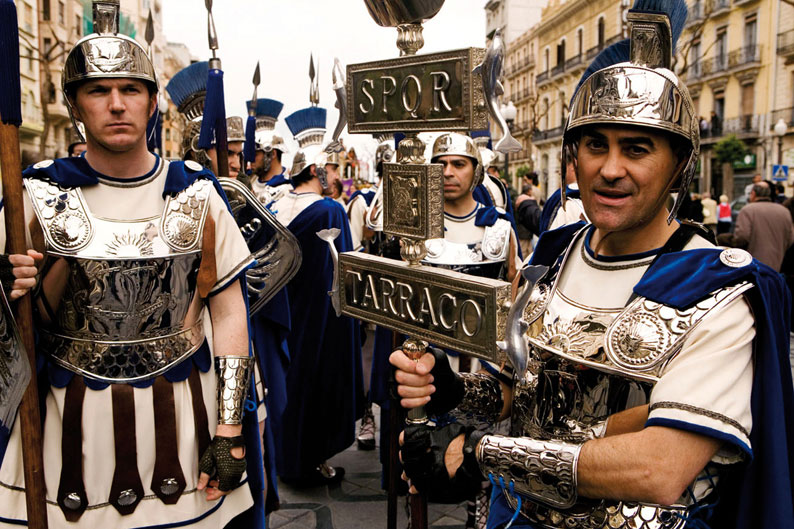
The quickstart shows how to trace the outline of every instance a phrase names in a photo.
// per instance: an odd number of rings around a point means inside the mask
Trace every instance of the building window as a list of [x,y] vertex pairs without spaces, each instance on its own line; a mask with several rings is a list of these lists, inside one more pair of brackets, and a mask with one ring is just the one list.
[[754,47],[757,43],[757,14],[753,13],[755,14],[750,15],[745,18],[745,22],[744,43],[745,47]]
[[166,140],[170,140],[171,138],[171,132],[169,127],[168,129],[167,127],[165,137],[166,135]]
[[583,53],[583,30],[584,29],[580,28],[577,31],[577,42],[578,48],[577,46],[578,54],[580,57]]
[[548,130],[549,128],[549,115],[550,107],[548,98],[544,98],[543,103],[543,109],[542,109],[544,114],[543,119],[544,117],[544,130]]
[[550,56],[550,51],[548,47],[544,50],[544,71],[548,72],[549,68]]
[[716,57],[721,70],[725,68],[728,53],[727,46],[727,25],[717,29],[716,35],[715,56]]
[[560,66],[564,65],[565,61],[566,49],[566,42],[563,38],[557,46],[557,61],[555,65]]
[[30,74],[34,71],[33,66],[33,51],[31,48],[25,47],[24,50],[24,57],[22,58],[27,58],[27,70]]
[[744,129],[749,131],[749,126],[744,126],[744,121],[750,121],[754,112],[754,84],[750,83],[742,86],[741,91],[742,118]]
[[58,5],[58,21],[61,25],[65,25],[65,2],[61,0],[59,0]]
[[51,47],[51,39],[49,38],[45,38],[43,39],[44,45],[43,55],[42,53],[43,58],[47,58],[49,55]]
[[47,21],[51,20],[50,19],[50,1],[48,0],[42,0],[42,20]]
[[598,40],[597,42],[598,48],[603,48],[605,41],[605,20],[603,16],[598,18],[597,27],[597,36]]
[[25,2],[24,7],[24,29],[28,32],[32,34],[34,25],[33,20],[34,19],[33,12],[33,7]]
[[75,14],[75,32],[77,36],[78,37],[82,36],[82,18],[79,14]]
[[560,94],[560,126],[563,127],[565,126],[567,115],[567,103],[566,96],[565,92],[561,91]]

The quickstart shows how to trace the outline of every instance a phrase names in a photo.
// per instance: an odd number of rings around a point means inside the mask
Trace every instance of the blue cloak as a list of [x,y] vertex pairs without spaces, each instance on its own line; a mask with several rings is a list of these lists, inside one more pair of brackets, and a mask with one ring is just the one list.
[[300,270],[287,286],[292,325],[288,341],[291,362],[287,376],[287,402],[281,425],[282,440],[279,451],[278,472],[281,477],[300,478],[312,473],[316,466],[351,445],[355,435],[355,422],[363,413],[363,378],[359,326],[357,322],[346,316],[336,317],[327,292],[332,288],[333,264],[327,243],[315,235],[321,229],[338,228],[341,232],[335,243],[338,252],[352,251],[352,241],[347,217],[343,207],[329,198],[312,203],[287,226],[300,242],[303,258]]

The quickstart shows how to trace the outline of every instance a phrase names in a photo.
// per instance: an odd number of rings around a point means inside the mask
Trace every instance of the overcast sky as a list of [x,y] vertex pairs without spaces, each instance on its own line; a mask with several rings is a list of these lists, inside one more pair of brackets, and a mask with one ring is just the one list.
[[[283,120],[289,114],[309,105],[309,84],[308,69],[310,52],[319,60],[321,98],[320,105],[328,110],[327,130],[330,137],[338,118],[331,83],[331,73],[334,57],[338,57],[343,65],[397,57],[396,29],[379,27],[368,13],[363,0],[216,0],[213,8],[224,74],[227,115],[246,115],[245,101],[251,98],[253,91],[252,78],[257,60],[261,62],[262,73],[258,96],[279,100],[285,104],[277,127],[288,139],[293,150],[297,147]],[[485,0],[448,0],[437,16],[424,24],[425,45],[419,54],[485,45]],[[167,41],[186,43],[195,57],[206,61],[209,57],[206,11],[202,0],[169,0],[163,3],[163,26]],[[364,154],[361,150],[374,150],[374,142],[369,136],[351,135],[343,134],[346,146],[356,146],[357,153]]]

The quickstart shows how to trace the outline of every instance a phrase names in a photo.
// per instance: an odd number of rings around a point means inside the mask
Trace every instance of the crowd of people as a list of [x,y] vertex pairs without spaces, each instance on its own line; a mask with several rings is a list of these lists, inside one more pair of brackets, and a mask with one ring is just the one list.
[[[136,41],[118,34],[118,5],[110,1],[95,10],[94,33],[79,41],[65,59],[63,90],[71,115],[82,127],[85,144],[70,146],[69,157],[39,162],[24,170],[24,233],[30,252],[0,258],[4,291],[13,302],[30,292],[34,303],[46,514],[49,527],[265,527],[267,513],[279,508],[278,483],[301,488],[337,484],[346,472],[327,461],[354,443],[365,450],[377,447],[373,407],[424,408],[431,421],[407,425],[399,434],[400,462],[385,462],[387,471],[402,473],[407,491],[446,503],[468,500],[469,528],[721,527],[793,529],[791,446],[794,436],[789,287],[794,285],[794,202],[758,176],[746,191],[747,202],[734,217],[727,196],[691,195],[704,119],[694,115],[690,94],[671,70],[673,50],[687,13],[684,2],[637,3],[628,20],[642,32],[601,52],[581,77],[563,136],[558,190],[544,199],[535,174],[527,174],[516,197],[500,176],[486,131],[442,132],[426,143],[425,159],[442,168],[444,236],[425,241],[420,261],[428,267],[502,281],[513,291],[500,346],[504,360],[488,361],[430,344],[421,359],[409,358],[394,333],[341,314],[335,259],[342,252],[363,252],[399,260],[401,242],[384,231],[384,178],[398,151],[394,137],[378,137],[375,170],[382,183],[344,195],[340,172],[346,152],[337,134],[326,142],[326,110],[315,102],[283,118],[299,147],[286,167],[287,144],[275,129],[284,105],[268,97],[247,101],[251,118],[209,119],[211,63],[195,63],[178,73],[165,88],[187,122],[181,160],[163,160],[147,144],[147,126],[156,115],[160,82],[148,55]],[[25,442],[19,422],[0,424],[0,526],[27,525]],[[399,435],[382,415],[380,449]],[[235,179],[245,191],[231,197],[223,189]],[[362,358],[362,340],[373,340],[372,357]],[[108,55],[120,53],[125,60],[108,65]],[[294,269],[280,262],[287,247]]]

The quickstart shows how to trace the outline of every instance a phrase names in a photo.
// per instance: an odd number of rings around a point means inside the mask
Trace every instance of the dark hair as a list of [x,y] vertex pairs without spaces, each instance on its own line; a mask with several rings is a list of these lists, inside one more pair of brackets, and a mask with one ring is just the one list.
[[74,142],[69,145],[67,149],[68,156],[70,157],[74,155],[74,151],[76,146],[85,144],[85,142],[77,141],[79,142]]
[[294,188],[309,181],[317,177],[311,173],[311,169],[312,165],[309,165],[302,170],[298,175],[291,177],[291,181]]
[[525,176],[531,181],[533,185],[537,186],[539,181],[538,173],[533,171],[532,171]]
[[343,185],[341,181],[337,179],[337,180],[334,181],[334,186],[336,190],[339,193],[340,197],[343,193],[344,189]]
[[279,163],[283,162],[282,161],[282,153],[280,150],[276,149],[275,150],[276,154],[275,155],[276,158]]
[[754,184],[752,190],[755,194],[757,198],[770,198],[772,195],[772,190],[770,186],[765,182],[762,183]]

